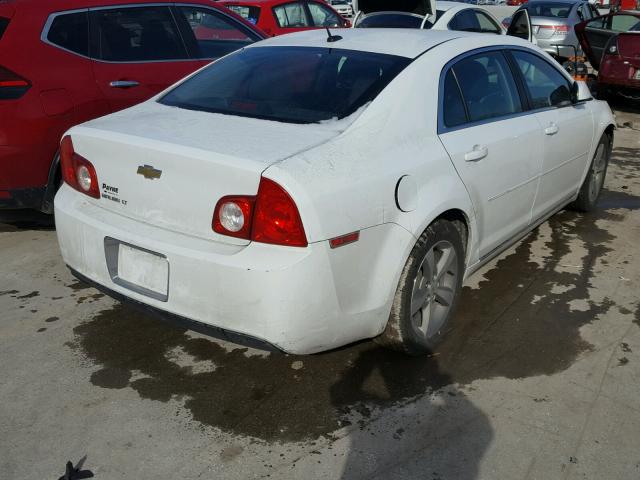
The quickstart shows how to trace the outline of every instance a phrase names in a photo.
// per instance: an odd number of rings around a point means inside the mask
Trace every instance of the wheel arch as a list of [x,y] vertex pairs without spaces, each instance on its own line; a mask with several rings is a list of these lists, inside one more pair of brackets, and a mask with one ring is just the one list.
[[41,211],[49,214],[53,213],[53,204],[55,195],[61,183],[62,179],[59,150],[57,150],[50,165],[47,183],[41,206]]

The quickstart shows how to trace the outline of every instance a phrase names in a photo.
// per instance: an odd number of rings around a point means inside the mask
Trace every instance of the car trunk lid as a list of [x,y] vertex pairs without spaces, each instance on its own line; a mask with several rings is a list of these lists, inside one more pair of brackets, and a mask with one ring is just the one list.
[[335,126],[319,124],[299,125],[187,110],[166,106],[151,101],[136,107],[75,127],[71,132],[75,151],[92,163],[96,170],[101,192],[101,199],[86,198],[101,207],[131,218],[180,233],[237,245],[247,245],[249,241],[215,234],[211,226],[214,207],[221,197],[229,195],[256,195],[262,172],[273,163],[321,144],[340,133]]

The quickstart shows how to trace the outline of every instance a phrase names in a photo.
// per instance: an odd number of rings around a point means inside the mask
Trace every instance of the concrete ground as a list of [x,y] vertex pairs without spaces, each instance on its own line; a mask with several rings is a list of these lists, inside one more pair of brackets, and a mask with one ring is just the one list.
[[248,479],[252,478],[329,479],[640,479],[640,298],[640,130],[632,123],[639,115],[626,105],[619,105],[619,125],[605,192],[595,213],[583,215],[564,210],[472,278],[465,288],[454,332],[430,358],[410,358],[385,351],[369,341],[321,355],[298,357],[254,351],[227,344],[144,315],[74,281],[61,261],[51,219],[28,212],[0,212],[0,480],[55,479],[63,474],[66,461],[80,461],[100,479]]

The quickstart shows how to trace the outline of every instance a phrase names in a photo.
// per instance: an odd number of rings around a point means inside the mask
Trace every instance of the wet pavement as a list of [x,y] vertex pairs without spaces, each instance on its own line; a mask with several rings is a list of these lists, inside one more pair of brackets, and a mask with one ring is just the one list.
[[595,213],[582,215],[567,210],[560,213],[467,281],[453,331],[442,345],[427,358],[411,358],[382,349],[372,342],[363,342],[331,352],[302,357],[259,351],[212,339],[121,304],[74,280],[61,262],[50,217],[24,212],[0,212],[0,400],[0,479],[59,478],[68,459],[75,462],[86,455],[84,466],[100,478],[419,478],[423,479],[566,478],[640,478],[639,360],[640,344],[640,134],[623,120],[635,112],[621,112],[606,190]]

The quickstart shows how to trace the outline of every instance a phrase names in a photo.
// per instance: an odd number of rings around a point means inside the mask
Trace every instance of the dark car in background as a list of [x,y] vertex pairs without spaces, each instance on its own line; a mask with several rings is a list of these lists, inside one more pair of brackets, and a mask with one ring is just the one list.
[[0,208],[35,208],[47,212],[52,212],[52,200],[61,178],[58,150],[61,135],[72,126],[131,106],[149,98],[212,60],[266,37],[264,33],[240,17],[208,0],[171,1],[145,0],[60,0],[53,2],[22,0],[0,2]]
[[623,11],[602,16],[583,22],[576,26],[576,32],[585,53],[594,69],[598,71],[598,94],[601,99],[610,94],[615,93],[640,101],[640,14],[628,11]]

